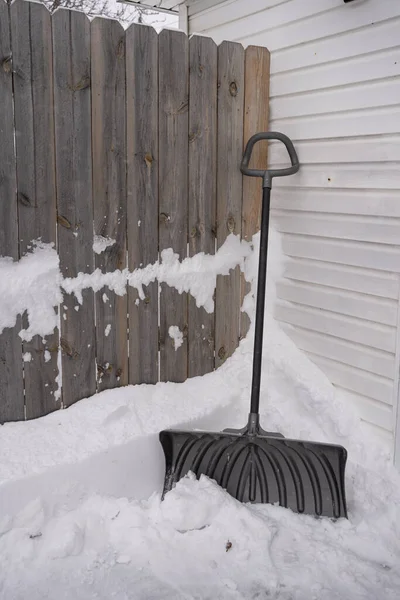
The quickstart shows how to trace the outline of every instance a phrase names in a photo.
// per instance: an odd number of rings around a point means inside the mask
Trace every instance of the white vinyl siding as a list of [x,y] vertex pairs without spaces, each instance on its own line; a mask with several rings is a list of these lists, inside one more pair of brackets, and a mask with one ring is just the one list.
[[[399,348],[400,222],[400,2],[396,0],[357,0],[345,5],[342,0],[231,0],[200,10],[202,3],[198,0],[195,13],[189,9],[189,32],[210,35],[218,44],[226,39],[249,45],[266,46],[271,52],[270,129],[286,133],[294,141],[301,164],[299,174],[275,181],[272,199],[274,223],[282,235],[283,250],[287,257],[283,278],[277,285],[276,317],[290,336],[358,409],[362,418],[393,441],[398,396]],[[284,165],[287,159],[283,146],[274,142],[270,147],[270,165]],[[400,463],[400,441],[398,437],[398,459]]]

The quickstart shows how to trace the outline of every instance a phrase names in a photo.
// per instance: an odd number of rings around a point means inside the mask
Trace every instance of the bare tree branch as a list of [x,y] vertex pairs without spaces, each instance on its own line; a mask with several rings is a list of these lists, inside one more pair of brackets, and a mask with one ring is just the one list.
[[50,12],[54,12],[57,8],[62,7],[82,11],[90,17],[101,16],[116,19],[126,24],[135,22],[140,23],[146,23],[146,17],[157,16],[159,12],[137,6],[117,3],[117,5],[106,0],[39,0],[48,8]]

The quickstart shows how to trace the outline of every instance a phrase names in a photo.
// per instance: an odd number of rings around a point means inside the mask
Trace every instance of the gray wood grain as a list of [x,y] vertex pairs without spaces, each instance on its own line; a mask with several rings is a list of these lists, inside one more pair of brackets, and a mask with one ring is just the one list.
[[[123,28],[117,21],[96,17],[91,24],[91,68],[92,114],[93,190],[94,218],[94,234],[116,241],[95,257],[95,266],[103,272],[112,272],[126,267],[126,108],[125,85],[125,34]],[[127,295],[119,296],[107,288],[103,288],[95,294],[96,310],[96,335],[97,387],[99,391],[128,383],[128,348]]]
[[[269,108],[270,53],[266,48],[255,46],[248,46],[245,51],[245,101],[244,124],[244,147],[250,137],[256,133],[268,130]],[[258,178],[243,176],[242,224],[242,238],[249,241],[259,229],[261,216],[262,180]],[[253,168],[266,169],[268,164],[268,148],[266,140],[256,144],[253,149],[251,164]],[[247,313],[241,313],[240,322],[240,338],[247,334],[250,323]],[[250,290],[250,286],[242,275],[241,280],[241,294],[242,302],[244,297]]]
[[[159,243],[160,253],[163,249],[172,248],[182,260],[187,255],[188,183],[188,39],[184,33],[164,29],[159,36],[159,212]],[[182,382],[187,378],[187,294],[180,294],[174,289],[162,283],[160,301],[160,377],[162,381]],[[182,344],[176,351],[173,340],[169,335],[170,326],[177,326],[184,336]]]
[[[16,135],[17,181],[20,256],[32,250],[34,240],[56,244],[56,205],[52,58],[52,34],[50,13],[43,5],[18,0],[11,5],[11,29],[13,53],[14,87],[14,111]],[[30,354],[31,360],[24,363],[25,402],[27,419],[40,417],[60,408],[60,400],[55,393],[58,388],[56,379],[58,375],[57,360],[59,337],[56,330],[53,335],[48,335],[44,344],[42,336],[37,335],[29,342],[23,342],[23,352]],[[23,317],[23,325],[27,327],[27,317]]]
[[[156,262],[158,258],[158,37],[154,28],[141,25],[132,25],[126,32],[126,82],[127,104],[127,189],[128,264],[130,271]],[[133,288],[128,289],[129,333],[129,384],[145,383],[153,384],[158,381],[158,345],[159,341],[158,320],[158,281],[144,287],[145,300],[139,301],[137,291]]]
[[[189,251],[191,257],[199,252],[214,254],[215,250],[216,220],[216,181],[217,167],[216,156],[217,134],[217,47],[212,39],[200,36],[192,36],[189,41],[189,208]],[[215,329],[215,321],[214,314],[209,314],[201,307],[197,308],[194,297],[189,297],[188,344],[188,377],[198,376],[212,371],[214,367]]]
[[[52,17],[53,25],[54,102],[55,116],[56,167],[58,238],[58,248],[60,259],[60,269],[65,277],[74,277],[80,272],[92,272],[94,267],[93,238],[93,219],[91,137],[90,43],[90,22],[83,13],[58,9]],[[94,297],[91,289],[83,292],[83,305],[79,305],[74,295],[65,294],[61,311],[61,329],[63,404],[68,406],[80,399],[95,394],[96,388]]]
[[[239,43],[223,42],[218,49],[218,143],[217,158],[218,162],[217,173],[217,244],[219,249],[230,233],[241,235],[242,176],[240,170],[243,142],[244,93],[244,49]],[[227,276],[218,276],[217,281],[215,314],[216,322],[216,367],[220,366],[234,351],[238,345],[240,332],[239,326],[240,312],[240,271],[238,267]]]
[[[15,260],[19,259],[17,201],[16,190],[16,169],[14,147],[14,133],[12,71],[9,11],[8,5],[3,0],[0,4],[0,96],[1,100],[0,119],[0,223],[0,256],[8,256]],[[9,421],[24,420],[24,404],[22,350],[21,340],[17,333],[22,329],[20,317],[13,328],[6,328],[0,335],[0,424]]]

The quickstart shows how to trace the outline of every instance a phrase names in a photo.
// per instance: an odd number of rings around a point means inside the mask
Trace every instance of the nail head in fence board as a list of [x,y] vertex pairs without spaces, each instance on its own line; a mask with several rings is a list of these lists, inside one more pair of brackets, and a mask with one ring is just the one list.
[[[199,252],[214,254],[215,250],[216,216],[216,154],[217,132],[217,47],[212,39],[201,36],[192,36],[189,41],[189,216],[189,251],[191,257]],[[190,296],[188,307],[189,312],[188,325],[188,377],[199,376],[212,371],[214,367],[215,316],[206,312],[203,307],[197,307],[194,298]]]
[[[242,176],[240,170],[243,142],[244,84],[244,49],[239,43],[223,42],[218,49],[218,138],[217,161],[217,242],[218,248],[223,244],[230,233],[241,235],[242,181]],[[215,361],[217,368],[232,354],[238,345],[239,339],[240,293],[240,269],[238,267],[227,276],[218,276],[217,280],[215,313],[216,325]]]
[[[127,189],[128,266],[130,271],[158,261],[158,35],[152,27],[141,25],[131,25],[126,32],[126,82],[127,104]],[[159,341],[158,318],[158,282],[156,281],[144,287],[145,300],[138,300],[138,292],[133,287],[128,287],[129,339],[129,384],[147,383],[152,384],[158,382],[158,349]]]
[[[187,256],[188,178],[188,39],[184,33],[164,29],[159,35],[159,221],[159,249],[173,248],[181,260]],[[177,290],[162,283],[160,301],[160,375],[162,381],[183,382],[187,377],[187,293],[179,294]],[[174,342],[169,335],[169,326],[177,326],[184,335],[183,344],[175,351]]]
[[[116,241],[95,256],[95,266],[103,272],[111,272],[126,269],[126,146],[125,61],[125,34],[123,28],[117,21],[96,17],[91,24],[91,71],[93,180],[94,234]],[[96,337],[97,387],[98,391],[128,384],[127,294],[120,296],[105,286],[95,294],[96,312]]]
[[[19,259],[18,244],[18,229],[16,183],[16,172],[14,148],[14,129],[11,50],[9,30],[9,7],[3,0],[0,4],[0,96],[1,100],[0,121],[1,142],[0,147],[0,256],[9,256],[15,260]],[[22,327],[20,317],[18,317],[16,324],[13,328],[4,329],[0,336],[0,424],[6,422],[24,420],[24,400],[22,354],[22,347],[21,340],[18,334]]]
[[[84,13],[58,9],[53,15],[53,50],[55,118],[58,246],[61,273],[66,277],[75,277],[80,272],[92,273],[94,266],[91,140],[90,54],[90,22]],[[94,301],[93,290],[83,290],[83,304],[79,305],[74,295],[65,294],[61,310],[61,329],[63,404],[68,406],[80,399],[94,394],[96,390]]]
[[[269,105],[270,53],[266,48],[255,46],[248,46],[245,51],[245,100],[244,123],[244,148],[249,138],[257,132],[268,131]],[[261,204],[262,190],[260,178],[249,177],[243,176],[242,232],[242,238],[249,241],[259,229],[261,216]],[[263,140],[254,146],[251,162],[252,168],[266,169],[268,165],[267,142]],[[246,313],[240,313],[240,333],[243,338],[247,333],[250,322]],[[249,285],[241,275],[242,301],[245,295],[250,289]]]
[[[56,208],[53,91],[51,15],[44,5],[17,0],[10,8],[13,55],[14,87],[14,113],[16,133],[17,187],[20,257],[32,250],[32,241],[39,239],[45,243],[56,243]],[[60,408],[60,398],[56,395],[58,370],[57,364],[59,337],[57,330],[52,335],[48,335],[44,344],[41,336],[37,335],[29,342],[23,342],[23,353],[30,353],[31,360],[24,363],[25,402],[27,419],[40,417]],[[28,327],[28,318],[23,316],[23,327]]]

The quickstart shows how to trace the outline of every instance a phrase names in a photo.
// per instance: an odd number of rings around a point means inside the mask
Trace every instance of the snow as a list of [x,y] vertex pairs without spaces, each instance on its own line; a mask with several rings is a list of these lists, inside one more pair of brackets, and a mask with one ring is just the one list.
[[[127,269],[103,273],[99,268],[91,273],[80,273],[75,277],[63,277],[59,268],[59,258],[52,244],[45,244],[38,241],[33,242],[32,251],[16,262],[8,257],[0,257],[0,335],[4,328],[14,326],[18,316],[27,311],[29,327],[20,331],[20,335],[23,340],[30,341],[35,334],[43,336],[51,334],[58,323],[56,307],[62,302],[64,293],[74,294],[80,305],[83,301],[82,293],[84,289],[91,288],[96,292],[106,286],[120,296],[125,294],[128,285],[137,289],[140,301],[146,298],[142,287],[156,280],[177,289],[179,293],[188,292],[195,298],[197,306],[203,306],[209,314],[214,308],[213,296],[218,274],[227,274],[238,265],[243,269],[245,258],[251,255],[251,245],[231,233],[215,255],[209,255],[202,252],[181,261],[171,248],[161,252],[161,260],[131,272]],[[102,298],[105,303],[108,297],[104,292]],[[67,315],[64,311],[62,319],[67,320]],[[66,312],[68,307],[62,306]]]
[[172,338],[174,342],[174,344],[175,352],[183,343],[183,334],[180,330],[178,326],[170,326],[169,330],[168,331],[170,338]]
[[93,250],[96,254],[100,254],[105,251],[107,247],[113,246],[116,242],[114,239],[100,235],[94,235],[93,246]]
[[145,299],[143,288],[156,280],[175,288],[179,293],[188,292],[193,296],[198,307],[203,306],[208,313],[213,312],[214,306],[213,295],[218,274],[227,274],[238,265],[243,268],[245,258],[251,254],[250,244],[245,241],[241,241],[239,236],[230,234],[224,243],[214,255],[209,255],[202,252],[179,261],[179,256],[171,248],[161,251],[161,262],[157,261],[143,268],[139,268],[131,272],[127,269],[104,273],[98,268],[92,273],[79,273],[77,277],[63,279],[62,288],[68,293],[74,293],[79,303],[82,303],[82,290],[92,288],[95,292],[106,286],[118,295],[125,295],[127,285],[137,289],[140,301]]
[[[388,450],[371,434],[368,438],[358,417],[320,371],[298,350],[268,314],[266,318],[261,393],[261,422],[264,428],[291,437],[344,444],[349,453],[346,480],[349,519],[331,520],[302,515],[271,505],[241,505],[209,479],[184,479],[160,502],[165,465],[157,434],[162,428],[179,427],[217,430],[245,425],[250,391],[254,323],[234,355],[215,372],[183,382],[132,386],[105,391],[46,417],[22,423],[7,423],[0,428],[0,598],[11,600],[76,599],[161,600],[268,599],[281,600],[398,600],[400,585],[400,476],[392,466]],[[253,290],[246,298],[245,311],[254,316],[254,291],[257,256],[246,247],[239,261]],[[279,276],[279,237],[271,235],[273,263],[269,259],[268,305],[274,294],[274,278]],[[177,274],[182,271],[179,286],[188,287],[192,272],[174,259],[171,263]],[[217,265],[210,261],[210,269],[226,269],[226,258]],[[257,250],[258,235],[253,241]]]
[[20,337],[26,341],[30,341],[35,334],[43,336],[51,334],[57,325],[58,317],[53,307],[59,305],[62,301],[62,295],[60,286],[61,280],[58,255],[51,244],[44,244],[39,240],[32,242],[33,248],[31,252],[24,256],[17,262],[8,257],[0,257],[0,333],[7,327],[14,327],[18,314],[23,314],[26,310],[30,327],[20,330]]

